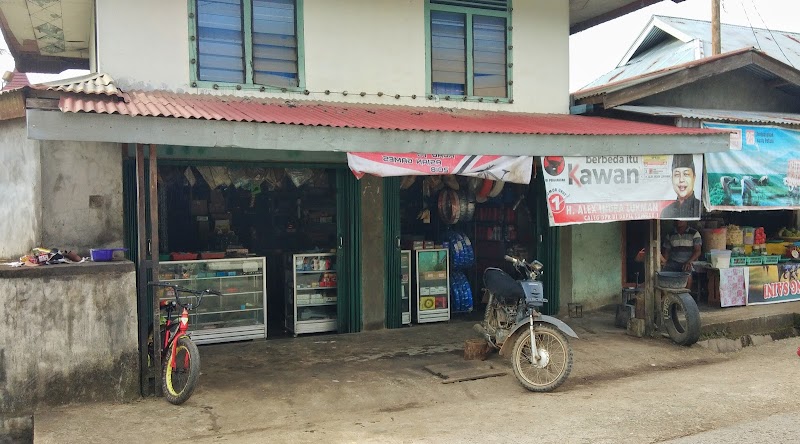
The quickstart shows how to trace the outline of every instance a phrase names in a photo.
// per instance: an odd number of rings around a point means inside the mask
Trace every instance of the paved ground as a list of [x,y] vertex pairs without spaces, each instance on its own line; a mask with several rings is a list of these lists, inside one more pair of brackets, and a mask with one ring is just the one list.
[[[495,354],[487,362],[510,371],[509,375],[448,385],[422,368],[429,365],[463,362],[461,353],[465,339],[476,337],[469,320],[347,335],[324,335],[201,347],[203,373],[196,394],[182,407],[171,406],[162,399],[148,398],[133,403],[76,405],[36,413],[35,420],[36,443],[164,442],[164,430],[183,430],[169,436],[199,442],[403,442],[470,441],[473,433],[497,427],[509,432],[491,436],[513,438],[525,419],[540,418],[534,422],[552,438],[579,425],[564,421],[591,402],[599,410],[610,400],[625,407],[612,416],[627,423],[626,414],[635,412],[640,399],[648,397],[646,387],[611,389],[616,380],[639,375],[654,376],[729,361],[736,358],[697,346],[689,348],[676,346],[667,339],[636,339],[613,327],[612,313],[597,313],[580,319],[566,319],[582,339],[573,340],[575,362],[572,376],[553,394],[531,394],[520,387],[511,373],[509,363]],[[560,442],[592,442],[597,421],[584,409],[582,440]],[[672,409],[681,408],[675,400],[669,400]]]

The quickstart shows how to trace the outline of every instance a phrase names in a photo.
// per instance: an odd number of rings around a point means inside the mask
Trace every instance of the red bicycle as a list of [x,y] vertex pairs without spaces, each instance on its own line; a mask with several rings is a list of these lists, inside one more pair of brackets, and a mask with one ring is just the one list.
[[[210,289],[202,290],[193,290],[167,282],[160,283],[150,282],[150,286],[165,287],[168,297],[175,296],[174,300],[160,300],[159,307],[167,314],[161,318],[161,354],[160,358],[162,375],[162,387],[165,398],[172,404],[179,405],[189,399],[195,388],[200,372],[200,358],[198,349],[188,334],[189,320],[189,311],[198,308],[205,294],[220,294]],[[180,292],[197,296],[196,304],[183,303],[179,296]],[[151,361],[154,354],[151,332],[148,343]],[[180,306],[181,310],[180,316],[174,316]]]

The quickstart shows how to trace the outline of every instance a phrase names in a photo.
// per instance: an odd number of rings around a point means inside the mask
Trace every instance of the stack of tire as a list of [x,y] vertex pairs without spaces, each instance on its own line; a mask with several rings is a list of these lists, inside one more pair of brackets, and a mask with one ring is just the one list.
[[473,267],[475,263],[475,257],[473,248],[470,240],[465,234],[455,231],[449,231],[444,235],[444,240],[448,246],[451,263],[450,281],[451,297],[451,311],[456,312],[470,312],[473,308],[473,297],[470,284],[463,270]]

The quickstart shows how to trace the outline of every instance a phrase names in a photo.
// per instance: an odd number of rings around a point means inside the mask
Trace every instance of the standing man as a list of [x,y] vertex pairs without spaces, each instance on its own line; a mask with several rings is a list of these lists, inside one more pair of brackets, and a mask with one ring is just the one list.
[[699,218],[700,214],[700,201],[694,196],[694,189],[696,177],[693,156],[688,154],[673,155],[672,170],[672,178],[673,188],[677,196],[676,201],[672,203],[663,210],[661,214],[662,218],[672,219],[681,218]]
[[[698,259],[701,254],[702,238],[699,232],[695,229],[688,226],[688,222],[684,220],[679,220],[675,222],[675,226],[671,233],[665,237],[662,247],[662,253],[661,262],[663,271],[667,271],[678,272],[682,271],[691,273],[692,269],[692,263]],[[692,280],[690,274],[687,287],[691,288]]]

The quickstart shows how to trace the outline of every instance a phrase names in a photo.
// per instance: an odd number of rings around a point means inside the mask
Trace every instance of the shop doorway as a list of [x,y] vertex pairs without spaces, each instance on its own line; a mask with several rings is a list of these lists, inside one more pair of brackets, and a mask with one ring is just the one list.
[[[445,321],[450,316],[480,316],[484,307],[482,288],[482,272],[489,267],[499,267],[513,275],[513,268],[504,259],[505,254],[543,261],[548,268],[551,308],[544,307],[549,312],[558,312],[558,230],[549,227],[543,184],[540,177],[525,185],[456,176],[410,176],[401,178],[389,178],[384,181],[386,193],[385,203],[387,267],[387,327],[394,328],[406,323]],[[441,251],[446,251],[447,265],[442,264]]]
[[[263,325],[260,337],[274,338],[298,333],[298,322],[315,326],[309,332],[360,331],[360,316],[353,316],[353,307],[360,307],[359,286],[352,283],[359,280],[360,261],[358,237],[361,227],[358,185],[344,165],[317,165],[253,164],[158,161],[158,239],[159,277],[163,280],[181,279],[181,285],[201,287],[209,286],[224,292],[229,303],[203,303],[206,312],[199,312],[192,322],[200,342],[225,342],[253,338],[252,329],[232,328],[250,323]],[[142,241],[138,240],[137,201],[134,162],[126,161],[124,171],[125,220],[128,248],[135,254],[139,242],[148,243],[152,236],[149,225]],[[142,297],[140,323],[151,324],[153,317],[152,295]],[[310,266],[299,285],[296,255],[308,255],[305,261]],[[228,331],[237,330],[213,338],[199,334]],[[147,209],[150,204],[149,195],[142,198]]]

